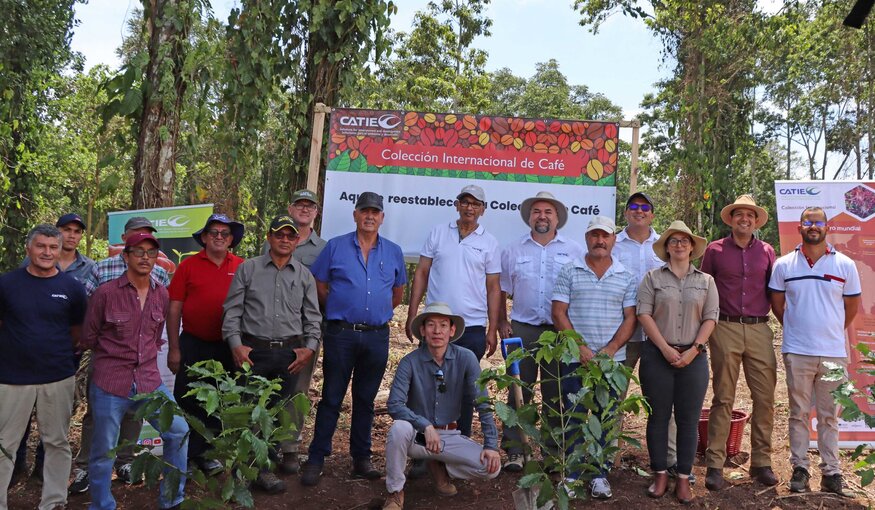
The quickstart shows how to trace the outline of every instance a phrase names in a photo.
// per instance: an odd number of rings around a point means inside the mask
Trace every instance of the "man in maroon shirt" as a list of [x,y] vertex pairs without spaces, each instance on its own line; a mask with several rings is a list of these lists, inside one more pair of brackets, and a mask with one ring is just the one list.
[[768,222],[767,211],[757,205],[751,195],[742,195],[721,211],[721,219],[731,227],[731,236],[710,243],[703,257],[701,269],[714,277],[720,297],[720,310],[719,321],[710,340],[713,378],[713,398],[709,416],[706,483],[708,490],[720,490],[728,485],[722,474],[727,454],[726,449],[740,368],[742,364],[753,403],[751,423],[751,477],[768,486],[777,485],[777,479],[771,468],[772,436],[774,417],[774,399],[777,365],[773,342],[773,333],[767,322],[770,309],[767,288],[776,255],[772,246],[754,237],[754,232]]
[[[243,238],[244,228],[241,223],[233,221],[223,214],[213,214],[208,219],[204,227],[191,236],[205,249],[181,261],[169,287],[170,305],[167,319],[168,347],[168,367],[176,376],[174,390],[174,395],[181,408],[202,421],[207,427],[216,432],[221,431],[221,424],[217,418],[208,416],[202,407],[193,396],[185,398],[191,379],[186,368],[203,360],[217,360],[229,371],[235,370],[230,348],[223,340],[221,331],[223,304],[236,270],[244,260],[230,252]],[[189,439],[188,457],[207,475],[214,475],[222,471],[222,463],[205,455],[209,446],[201,435],[193,431]],[[180,334],[180,319],[182,319],[182,331]]]
[[[116,506],[110,490],[113,460],[108,453],[116,446],[122,415],[142,403],[131,399],[135,395],[159,391],[172,398],[171,392],[162,384],[157,364],[157,355],[169,303],[168,290],[149,277],[158,255],[159,242],[151,233],[137,233],[127,237],[123,254],[126,270],[120,277],[99,287],[92,297],[87,313],[83,335],[83,347],[93,349],[93,371],[89,399],[94,419],[94,427],[90,454],[91,510],[113,510]],[[164,443],[163,458],[181,473],[178,486],[173,490],[165,486],[166,478],[160,483],[159,509],[178,508],[182,501],[187,467],[187,424],[180,416],[175,416],[169,429],[163,431],[156,415],[148,420],[160,433]]]

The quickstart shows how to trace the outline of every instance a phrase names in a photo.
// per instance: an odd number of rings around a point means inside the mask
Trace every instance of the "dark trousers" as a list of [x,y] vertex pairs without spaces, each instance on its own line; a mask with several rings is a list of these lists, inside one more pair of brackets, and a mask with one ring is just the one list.
[[328,322],[323,339],[323,384],[321,400],[318,405],[313,439],[309,447],[309,463],[322,465],[325,457],[331,454],[333,437],[344,397],[352,379],[352,411],[350,433],[350,454],[354,459],[371,458],[371,436],[374,414],[374,402],[382,380],[388,360],[389,328],[372,331],[353,331]]
[[647,423],[646,436],[651,468],[655,471],[665,471],[667,467],[669,421],[673,410],[677,427],[677,470],[679,474],[690,475],[696,452],[699,420],[709,379],[708,357],[702,354],[696,356],[690,364],[682,368],[675,368],[668,363],[658,348],[651,341],[645,341],[642,348],[639,372],[642,390],[652,409]]
[[[482,359],[486,351],[486,328],[483,326],[467,326],[462,336],[454,342],[458,346],[466,348],[472,351],[475,355],[478,361]],[[472,432],[472,426],[474,407],[463,406],[461,410],[461,414],[457,422],[461,434],[470,437]]]
[[[211,342],[203,341],[184,330],[179,336],[179,340],[181,355],[181,370],[176,375],[173,394],[180,407],[187,413],[200,420],[210,430],[217,433],[221,430],[221,422],[216,416],[209,417],[202,406],[193,395],[186,397],[184,396],[190,389],[188,384],[194,380],[187,373],[187,368],[198,362],[206,360],[215,360],[221,363],[226,371],[232,371],[234,367],[233,358],[229,347],[225,341]],[[190,434],[188,446],[188,458],[192,460],[202,458],[209,446],[203,437],[192,429]]]
[[[577,376],[568,376],[580,368],[580,363],[572,363],[570,364],[562,364],[560,368],[563,379],[561,383],[561,393],[563,401],[563,406],[565,413],[581,414],[585,416],[590,412],[581,402],[574,405],[568,397],[569,394],[576,394],[583,388],[582,379]],[[596,417],[601,420],[605,412],[614,412],[615,406],[604,408],[598,405],[598,400],[594,399],[596,407],[594,411]],[[604,465],[598,466],[599,472],[593,478],[606,478],[609,472],[611,460],[609,458]],[[567,448],[566,454],[570,455],[578,445],[583,444],[583,436],[579,435]],[[603,427],[601,436],[598,440],[598,444],[603,448],[607,445],[606,439],[610,429]],[[579,429],[582,425],[581,418],[571,417],[569,425],[574,429]],[[616,402],[620,395],[612,389],[608,390],[609,400]],[[569,474],[570,478],[578,479],[581,473],[580,469],[575,469]]]
[[[15,465],[16,467],[21,466],[22,468],[26,465],[27,447],[27,443],[32,429],[33,415],[29,420],[23,437],[16,452]],[[35,453],[34,471],[41,471],[44,461],[44,454],[45,454],[42,440],[40,440],[37,445]]]

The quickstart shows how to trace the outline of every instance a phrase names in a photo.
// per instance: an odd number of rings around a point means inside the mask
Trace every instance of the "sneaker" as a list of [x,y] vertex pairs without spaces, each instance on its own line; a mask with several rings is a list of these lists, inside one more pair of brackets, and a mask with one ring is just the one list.
[[378,479],[382,477],[382,473],[373,467],[372,463],[370,458],[360,458],[358,459],[354,459],[353,464],[352,477],[370,480]]
[[503,469],[508,472],[522,472],[525,461],[525,456],[522,454],[509,454],[508,459],[503,466]]
[[795,467],[790,482],[790,491],[798,493],[810,491],[809,483],[810,477],[809,473],[805,468],[799,467]]
[[260,489],[269,494],[278,494],[286,491],[286,487],[285,483],[273,473],[269,471],[260,471],[254,483],[255,486]]
[[73,475],[73,479],[68,488],[68,494],[81,494],[87,492],[89,488],[89,477],[87,471],[79,468],[74,468]]
[[201,472],[203,472],[206,476],[210,477],[218,475],[224,471],[224,466],[219,460],[214,459],[196,458],[196,463]]
[[132,470],[132,463],[126,463],[116,468],[116,476],[117,480],[126,484],[130,485],[142,482],[142,475],[139,480],[134,480]]
[[576,499],[576,492],[571,486],[577,482],[577,479],[571,478],[565,478],[565,480],[558,485],[564,488],[569,499]]
[[834,493],[843,496],[850,496],[844,492],[843,483],[843,479],[842,474],[838,473],[833,475],[823,475],[821,481],[821,491],[825,492]]
[[612,493],[610,485],[607,478],[599,477],[600,478],[595,478],[590,482],[591,496],[595,499],[608,499],[612,497]]
[[322,474],[323,464],[317,464],[306,461],[301,468],[300,483],[305,486],[316,486]]

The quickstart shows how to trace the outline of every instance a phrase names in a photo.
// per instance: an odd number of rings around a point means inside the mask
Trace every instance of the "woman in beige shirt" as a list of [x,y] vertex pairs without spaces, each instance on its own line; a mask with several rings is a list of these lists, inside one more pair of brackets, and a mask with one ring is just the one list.
[[677,428],[677,466],[678,478],[674,493],[680,502],[688,503],[692,500],[689,479],[696,450],[698,424],[709,379],[709,369],[705,346],[715,326],[719,311],[718,294],[712,277],[694,267],[692,261],[702,256],[707,244],[706,239],[693,234],[682,221],[674,221],[653,246],[654,251],[666,264],[647,273],[639,287],[637,314],[646,336],[642,351],[640,374],[642,390],[652,409],[648,419],[646,437],[651,466],[656,476],[648,491],[649,496],[659,498],[666,492],[668,483],[667,460],[669,419],[674,411]]

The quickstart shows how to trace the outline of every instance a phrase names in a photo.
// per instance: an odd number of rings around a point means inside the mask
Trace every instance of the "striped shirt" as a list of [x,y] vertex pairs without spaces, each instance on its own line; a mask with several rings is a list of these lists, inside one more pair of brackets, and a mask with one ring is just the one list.
[[[96,287],[117,279],[126,272],[127,268],[121,253],[116,255],[99,261],[93,267],[90,276],[91,284]],[[151,275],[154,282],[168,288],[170,282],[170,278],[166,270],[155,263]]]
[[[553,300],[568,304],[568,317],[575,331],[581,335],[589,348],[595,352],[605,347],[611,340],[624,319],[624,308],[636,306],[637,281],[635,275],[630,271],[617,259],[613,258],[612,264],[600,280],[583,259],[578,259],[567,265],[559,272],[553,291]],[[614,354],[614,361],[624,361],[626,357],[625,345]]]

